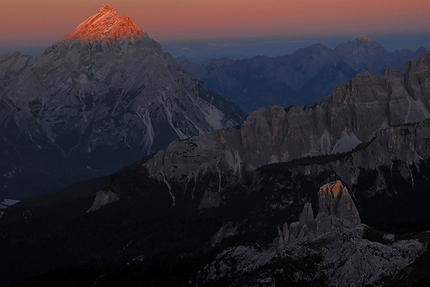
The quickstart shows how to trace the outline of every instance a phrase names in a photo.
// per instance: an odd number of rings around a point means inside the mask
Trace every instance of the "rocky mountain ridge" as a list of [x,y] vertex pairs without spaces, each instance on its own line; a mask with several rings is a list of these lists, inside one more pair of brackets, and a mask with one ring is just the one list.
[[387,69],[383,76],[373,75],[366,71],[335,89],[329,98],[311,106],[283,108],[279,107],[264,108],[251,114],[241,126],[229,129],[219,130],[200,136],[172,143],[165,150],[158,153],[145,164],[151,174],[159,178],[174,179],[185,185],[193,181],[196,176],[203,176],[206,171],[229,170],[240,177],[242,170],[252,170],[266,164],[280,162],[287,162],[299,158],[333,154],[350,151],[360,144],[371,140],[375,133],[384,128],[422,121],[430,117],[430,91],[428,87],[430,79],[430,58],[421,57],[409,63],[407,72],[403,74],[396,70]]
[[[99,12],[82,23],[71,33],[50,47],[39,57],[31,57],[16,53],[0,55],[0,81],[2,152],[7,159],[0,168],[1,192],[4,197],[21,198],[43,192],[53,191],[77,180],[108,174],[144,156],[164,148],[176,138],[185,138],[212,130],[238,125],[245,116],[238,107],[225,98],[210,91],[206,86],[177,64],[170,54],[163,52],[162,47],[145,33],[128,17],[120,17],[114,8],[105,5]],[[59,175],[61,169],[65,174]]]
[[232,60],[226,58],[209,60],[198,64],[192,63],[184,59],[180,60],[181,64],[198,78],[206,82],[211,89],[229,98],[247,112],[255,111],[261,107],[298,105],[316,102],[323,96],[328,96],[336,86],[340,85],[365,70],[369,71],[373,74],[383,74],[386,68],[394,68],[404,72],[408,59],[419,58],[422,54],[427,55],[428,51],[423,47],[414,52],[406,50],[389,52],[380,44],[363,36],[359,36],[352,41],[342,43],[333,49],[328,48],[321,44],[316,44],[299,50],[291,54],[276,57],[258,56],[250,59]]

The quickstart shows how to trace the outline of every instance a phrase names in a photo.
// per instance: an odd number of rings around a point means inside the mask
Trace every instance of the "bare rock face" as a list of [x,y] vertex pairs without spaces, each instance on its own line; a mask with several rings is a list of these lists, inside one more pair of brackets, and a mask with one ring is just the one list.
[[[424,121],[416,123],[390,127],[377,131],[374,135],[371,140],[361,146],[354,151],[341,158],[319,164],[305,163],[301,164],[295,168],[305,175],[309,175],[319,173],[322,171],[328,171],[332,172],[348,186],[352,187],[360,183],[360,176],[363,176],[363,171],[370,171],[374,173],[374,179],[371,181],[374,186],[371,191],[361,197],[370,197],[379,193],[387,191],[391,184],[386,179],[387,174],[393,178],[403,179],[410,182],[411,188],[414,189],[414,170],[427,179],[426,170],[420,170],[420,165],[430,157],[430,150],[427,143],[430,141],[430,118]],[[369,178],[368,180],[366,184],[370,184]]]
[[[328,184],[320,188],[319,193],[319,214],[325,213],[333,219],[331,221],[334,226],[343,226],[349,228],[353,228],[361,223],[359,215],[355,205],[347,189],[339,180]],[[317,229],[318,232],[318,226]]]
[[423,249],[423,245],[417,240],[400,240],[390,245],[386,245],[346,234],[338,234],[336,239],[336,234],[332,234],[333,242],[327,246],[327,250],[324,254],[323,260],[320,265],[320,274],[327,278],[325,283],[329,286],[381,286],[385,280],[391,278],[403,268],[409,265],[419,257]]
[[[17,53],[0,55],[0,89],[1,109],[0,113],[2,133],[9,136],[7,143],[17,141],[16,135],[27,139],[36,149],[50,146],[59,157],[64,156],[74,161],[83,168],[73,180],[110,173],[142,157],[164,148],[175,139],[182,139],[217,129],[234,126],[242,122],[244,115],[240,109],[227,99],[208,90],[206,86],[177,64],[171,55],[163,52],[161,45],[152,39],[127,16],[121,17],[113,7],[103,6],[100,11],[83,22],[73,31],[50,47],[39,57],[24,56]],[[0,171],[0,175],[12,169],[23,165],[17,162],[6,169]],[[13,182],[8,182],[8,190],[13,191]],[[11,126],[18,131],[14,135],[10,135]],[[19,149],[16,158],[25,157]]]
[[240,175],[241,170],[254,169],[266,164],[291,161],[295,159],[320,155],[327,155],[350,151],[362,143],[371,140],[376,132],[385,128],[402,124],[421,122],[430,117],[430,57],[411,61],[405,74],[387,68],[383,76],[375,76],[366,71],[335,89],[329,98],[313,106],[295,106],[285,109],[279,107],[263,108],[251,114],[240,127],[212,132],[202,136],[172,143],[166,150],[159,153],[145,165],[153,175],[186,182],[207,170],[226,170]]
[[108,204],[119,200],[119,195],[111,191],[100,191],[98,192],[97,192],[96,196],[92,205],[87,211],[87,213],[95,211]]
[[338,228],[343,228],[352,230],[361,224],[360,216],[347,188],[339,181],[329,183],[321,187],[318,194],[318,212],[315,218],[311,203],[306,203],[302,212],[297,222],[292,222],[288,228],[288,223],[284,224],[282,230],[278,229],[277,249],[284,248],[290,242],[297,240],[311,240],[332,230]]

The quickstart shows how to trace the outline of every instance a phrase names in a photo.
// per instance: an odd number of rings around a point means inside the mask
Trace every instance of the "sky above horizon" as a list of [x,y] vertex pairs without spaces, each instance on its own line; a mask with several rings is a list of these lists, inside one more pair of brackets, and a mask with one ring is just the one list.
[[76,0],[72,1],[60,0],[0,0],[0,50],[18,47],[47,47],[70,32],[80,23],[97,12],[104,3],[117,9],[120,15],[128,15],[146,32],[157,41],[168,44],[185,42],[224,41],[229,40],[233,41],[263,39],[272,42],[276,39],[287,39],[291,41],[303,39],[330,39],[356,36],[363,34],[368,36],[409,35],[430,35],[430,27],[428,17],[430,10],[430,1],[426,0],[347,0],[191,0],[109,0]]

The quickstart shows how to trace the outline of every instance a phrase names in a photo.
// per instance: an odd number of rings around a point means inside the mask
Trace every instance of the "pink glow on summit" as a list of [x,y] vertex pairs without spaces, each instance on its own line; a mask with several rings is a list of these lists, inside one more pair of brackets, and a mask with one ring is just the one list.
[[74,41],[86,40],[107,41],[113,39],[127,39],[138,38],[147,35],[142,30],[130,17],[126,16],[121,17],[115,9],[105,4],[99,11],[99,12],[93,15],[83,22],[74,30],[62,39],[65,40],[76,40]]

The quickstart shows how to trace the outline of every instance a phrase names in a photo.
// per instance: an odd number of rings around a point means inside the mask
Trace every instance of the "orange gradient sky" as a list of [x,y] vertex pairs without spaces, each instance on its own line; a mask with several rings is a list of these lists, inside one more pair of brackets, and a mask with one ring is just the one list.
[[355,35],[363,34],[430,33],[430,0],[424,0],[255,0],[101,0],[0,0],[0,46],[14,47],[28,45],[39,46],[44,45],[48,46],[70,32],[81,22],[98,11],[103,4],[111,5],[118,10],[120,15],[127,15],[133,18],[136,23],[154,39],[161,42],[171,42],[185,40],[198,40],[250,38],[270,38],[279,37]]

